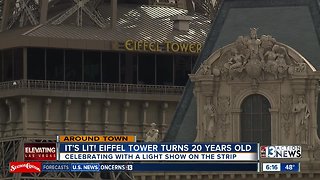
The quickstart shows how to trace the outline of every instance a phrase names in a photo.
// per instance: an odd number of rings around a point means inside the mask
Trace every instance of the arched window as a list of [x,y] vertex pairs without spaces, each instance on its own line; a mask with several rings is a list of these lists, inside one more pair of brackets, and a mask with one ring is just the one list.
[[268,100],[263,96],[258,94],[254,94],[249,96],[244,99],[241,105],[241,141],[244,142],[258,142],[262,144],[263,145],[271,145],[271,116],[269,110],[271,106]]

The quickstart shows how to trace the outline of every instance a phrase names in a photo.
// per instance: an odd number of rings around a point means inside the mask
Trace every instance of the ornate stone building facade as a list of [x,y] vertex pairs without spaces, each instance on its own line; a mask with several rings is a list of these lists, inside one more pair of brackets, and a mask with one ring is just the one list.
[[317,134],[317,108],[318,90],[320,75],[310,63],[300,54],[288,45],[279,42],[270,35],[257,36],[257,29],[251,27],[249,36],[240,36],[232,43],[212,53],[207,60],[205,60],[195,74],[190,75],[191,80],[194,84],[194,94],[196,98],[197,108],[197,132],[196,141],[250,142],[259,142],[265,145],[302,145],[303,149],[303,154],[302,161],[306,164],[315,163],[319,158],[319,138]]

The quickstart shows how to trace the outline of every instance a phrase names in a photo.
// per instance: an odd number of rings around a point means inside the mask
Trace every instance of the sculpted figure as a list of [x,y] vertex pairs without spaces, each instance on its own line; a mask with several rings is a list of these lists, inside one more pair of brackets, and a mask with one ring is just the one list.
[[273,74],[276,80],[278,77],[278,65],[276,61],[276,60],[278,56],[278,55],[275,50],[278,45],[274,45],[276,46],[273,46],[272,50],[266,52],[265,55],[265,59],[266,61],[264,65],[264,69],[265,71]]
[[279,54],[279,55],[276,61],[277,62],[279,75],[280,77],[284,77],[286,74],[288,67],[288,65],[287,65],[283,54]]
[[248,41],[248,47],[250,51],[250,57],[252,58],[256,58],[259,52],[259,47],[261,43],[261,42],[257,37],[257,30],[259,29],[255,28],[250,28],[250,39]]
[[206,117],[203,126],[204,131],[205,129],[205,139],[206,141],[210,141],[214,140],[216,132],[215,125],[216,127],[215,121],[216,123],[216,110],[213,104],[212,103],[210,98],[207,98],[207,101],[205,107],[204,105],[204,110]]
[[211,74],[211,68],[209,64],[205,61],[201,66],[202,70],[202,74],[204,75],[208,75]]
[[237,49],[233,48],[231,51],[232,56],[228,61],[228,62],[224,64],[224,67],[229,70],[229,75],[231,79],[236,76],[237,73],[241,73],[243,70],[246,63],[247,63],[246,58],[244,55],[239,53]]
[[217,114],[217,120],[216,124],[221,130],[223,139],[224,137],[225,139],[227,132],[228,128],[229,128],[231,123],[229,122],[228,113],[229,115],[230,105],[230,98],[226,96],[220,96],[222,97],[218,97]]
[[230,65],[229,69],[231,70],[235,70],[235,69],[239,71],[240,73],[243,69],[243,65],[245,64],[244,60],[245,56],[241,54],[238,53],[237,49],[233,49],[232,51],[234,55],[233,57],[229,59],[229,63]]
[[249,38],[248,37],[240,36],[239,36],[236,41],[235,46],[237,47],[235,47],[239,52],[245,56],[245,59],[248,59],[250,56],[250,52],[247,46]]
[[253,79],[261,78],[263,76],[261,76],[263,65],[263,61],[262,63],[260,58],[259,51],[259,50],[261,42],[260,39],[257,38],[257,29],[255,28],[250,28],[250,39],[248,40],[248,44],[247,44],[250,54],[248,61],[245,66],[245,70],[246,70],[248,76]]
[[239,36],[236,41],[236,45],[238,49],[243,49],[247,48],[246,43],[247,43],[247,39],[245,37],[241,36]]
[[276,49],[278,46],[279,45],[274,45],[272,48],[272,50],[266,52],[265,55],[266,56],[267,56],[266,60],[269,61],[275,61],[278,56],[277,52],[276,54]]
[[264,58],[264,56],[266,52],[271,50],[273,46],[274,43],[276,42],[274,38],[271,37],[273,36],[267,35],[262,35],[260,39],[261,41],[260,49],[259,50],[259,54],[260,58],[263,62]]
[[150,130],[146,133],[146,138],[145,142],[158,142],[159,140],[159,131],[160,130],[156,129],[156,125],[157,124],[153,123],[152,122]]
[[266,59],[265,57],[266,62],[264,68],[265,71],[270,73],[274,74],[275,78],[276,79],[286,76],[286,73],[289,67],[286,62],[285,55],[286,53],[284,48],[279,46],[280,45],[274,45],[272,48],[272,50],[266,52],[265,55]]
[[295,116],[296,134],[296,138],[298,142],[299,143],[303,144],[307,144],[307,128],[308,120],[310,116],[310,111],[302,96],[300,96],[297,103],[293,105],[293,112]]
[[286,47],[282,47],[278,45],[274,45],[275,51],[278,55],[278,56],[276,60],[278,67],[277,72],[278,70],[279,75],[278,75],[281,79],[281,77],[285,77],[287,75],[287,71],[289,67],[286,60],[289,58],[289,57],[285,48]]

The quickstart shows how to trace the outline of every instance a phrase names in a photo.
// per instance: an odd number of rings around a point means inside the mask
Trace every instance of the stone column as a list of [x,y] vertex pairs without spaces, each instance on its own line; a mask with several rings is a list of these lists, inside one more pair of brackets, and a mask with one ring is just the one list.
[[[28,106],[27,101],[28,103],[28,98],[26,97],[22,97],[20,101],[21,103],[21,107],[22,115],[21,113],[22,132],[23,135],[26,135],[28,131]],[[22,133],[19,130],[18,129],[17,134],[18,134]]]
[[50,106],[52,102],[52,99],[51,98],[47,98],[45,101],[45,112],[44,127],[45,135],[49,135],[48,132],[49,132],[48,129],[50,121]]
[[91,104],[91,100],[86,100],[85,104],[84,105],[84,134],[87,134],[88,133],[89,121],[89,109]]
[[144,102],[142,106],[142,136],[145,140],[145,137],[144,137],[148,130],[147,130],[149,126],[147,120],[147,110],[149,106],[149,103],[148,102]]
[[279,120],[279,110],[274,108],[275,109],[269,109],[269,111],[271,115],[271,145],[276,145],[280,144],[281,140],[280,137],[281,139],[281,122]]
[[163,140],[165,136],[167,131],[168,126],[167,124],[166,115],[168,107],[168,103],[163,103],[162,106],[162,116],[161,131],[161,137]]
[[310,80],[309,84],[310,91],[310,95],[308,101],[310,111],[309,126],[310,130],[308,135],[309,135],[308,143],[313,146],[315,146],[316,145],[318,141],[317,128],[318,128],[317,121],[317,116],[316,114],[317,110],[318,92],[318,88],[319,84],[317,80]]
[[14,103],[11,101],[13,100],[7,99],[6,98],[5,103],[8,107],[8,121],[7,121],[5,130],[4,135],[7,136],[12,136],[13,134],[13,112],[14,114],[13,109]]
[[207,115],[205,114],[204,107],[206,103],[206,99],[209,98],[213,98],[207,95],[209,94],[205,94],[205,96],[202,92],[202,94],[198,96],[199,102],[199,104],[197,106],[197,111],[199,111],[199,119],[198,124],[197,124],[199,128],[198,127],[198,132],[200,136],[198,137],[200,138],[199,141],[205,141],[207,140],[206,136],[206,132],[207,130],[205,124],[206,126],[207,119]]
[[231,117],[232,131],[233,135],[232,133],[232,141],[235,142],[240,142],[241,140],[241,120],[240,116],[242,111],[239,107],[239,109],[232,109],[231,112]]
[[196,94],[197,106],[197,120],[196,131],[197,133],[195,141],[197,142],[201,142],[201,141],[204,137],[202,135],[201,131],[202,129],[200,127],[202,121],[201,118],[202,117],[201,114],[202,112],[200,108],[199,109],[201,102],[201,95],[198,91]]
[[68,132],[70,129],[69,124],[70,126],[71,121],[70,123],[69,117],[69,114],[71,102],[71,99],[67,99],[65,102],[65,115],[64,134],[68,134]]
[[[291,81],[291,86],[295,95],[294,98],[293,105],[295,105],[298,101],[299,97],[304,97],[303,99],[308,106],[309,108],[309,98],[308,100],[309,95],[306,92],[307,82],[307,78],[306,74],[302,74],[301,72],[300,76],[298,75],[294,75],[292,80]],[[299,137],[297,137],[297,133],[298,125],[296,121],[295,113],[293,113],[294,123],[294,135],[295,133],[294,139],[294,143],[297,143],[297,140],[299,143]],[[307,131],[310,132],[310,128],[309,130],[310,125],[310,121],[311,117],[310,116],[307,123],[308,123]],[[309,141],[309,137],[307,137],[307,144]],[[311,114],[313,113],[312,111]]]
[[23,79],[26,80],[27,80],[28,68],[27,69],[28,63],[27,61],[28,57],[28,49],[27,48],[23,48]]
[[144,103],[143,104],[143,108],[142,106],[143,110],[142,114],[143,112],[143,125],[148,125],[147,118],[147,110],[149,106],[149,104],[150,103],[146,102]]
[[107,134],[108,130],[110,130],[109,127],[109,122],[110,124],[109,119],[109,109],[111,105],[111,101],[110,100],[106,100],[104,103],[104,134]]
[[294,92],[297,96],[301,95],[305,95],[306,91],[306,80],[303,78],[296,78],[292,80],[291,81],[291,86]]
[[123,106],[123,133],[125,134],[127,133],[128,123],[128,109],[130,106],[130,102],[128,101],[126,101]]
[[[209,109],[213,109],[216,108],[217,102],[216,96],[217,97],[218,96],[219,82],[215,80],[213,75],[202,75],[197,77],[191,76],[190,77],[192,82],[195,82],[194,94],[196,95],[197,101],[197,136],[195,141],[202,142],[200,141],[205,141],[209,140],[206,136],[207,127],[204,126],[206,126],[207,116],[205,112],[204,114],[204,110],[205,106],[210,106],[214,107]],[[210,98],[210,104],[207,104],[207,99]],[[211,142],[214,139],[210,139]]]

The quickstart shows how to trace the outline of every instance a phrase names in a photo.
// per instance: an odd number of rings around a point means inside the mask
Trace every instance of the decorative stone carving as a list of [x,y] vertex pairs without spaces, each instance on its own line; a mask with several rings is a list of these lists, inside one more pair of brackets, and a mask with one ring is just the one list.
[[247,44],[249,51],[249,57],[248,61],[245,65],[245,69],[249,77],[254,78],[254,79],[260,77],[262,70],[262,63],[259,58],[259,47],[261,43],[260,39],[257,38],[257,30],[259,29],[254,28],[250,28],[250,37],[247,42]]
[[293,74],[298,73],[302,73],[306,72],[306,68],[307,70],[306,65],[305,63],[298,63],[298,65],[299,66],[295,67],[295,70]]
[[239,36],[237,40],[229,47],[221,50],[222,55],[218,57],[223,60],[214,64],[208,62],[209,59],[204,62],[201,67],[200,74],[205,75],[213,74],[217,77],[218,76],[224,79],[233,80],[238,78],[242,79],[247,76],[251,79],[265,80],[267,76],[267,79],[280,79],[291,76],[296,72],[303,71],[306,66],[304,62],[300,64],[291,59],[285,46],[279,43],[270,35],[262,35],[260,39],[257,37],[257,28],[250,28],[250,36]]
[[221,96],[223,97],[218,97],[217,115],[218,116],[217,119],[216,126],[217,126],[221,129],[222,137],[225,138],[227,133],[227,131],[230,127],[231,123],[229,121],[230,103],[230,98],[227,96]]
[[211,66],[208,61],[209,60],[207,60],[203,62],[200,67],[200,71],[202,75],[213,75],[217,77],[221,75],[219,74],[221,74],[219,69],[215,68],[211,68]]
[[245,66],[243,66],[247,63],[246,61],[246,57],[242,54],[240,54],[236,48],[234,48],[231,50],[232,56],[228,61],[228,62],[224,64],[224,67],[229,70],[228,71],[231,79],[239,74],[244,70]]
[[262,60],[264,60],[264,53],[272,49],[274,43],[275,45],[276,41],[272,36],[268,35],[262,35],[260,39],[261,41],[261,43],[259,51],[259,55]]
[[201,64],[200,68],[201,70],[201,74],[204,75],[210,75],[211,73],[211,67],[208,62],[209,61],[205,61]]
[[259,84],[256,79],[253,79],[251,85],[251,89],[255,92],[257,92],[259,85]]
[[286,77],[287,74],[286,74],[289,67],[287,64],[285,57],[288,57],[287,53],[284,47],[280,47],[279,45],[275,44],[272,48],[271,50],[267,51],[264,55],[265,58],[266,56],[263,66],[263,70],[266,72],[273,74],[275,79]]
[[281,95],[281,109],[280,111],[282,120],[282,124],[285,134],[287,137],[290,136],[290,132],[292,125],[292,117],[291,119],[292,112],[293,96],[291,95]]
[[204,112],[205,114],[204,119],[202,122],[200,129],[205,130],[205,135],[204,133],[205,139],[205,141],[212,141],[215,139],[216,135],[217,127],[216,110],[216,109],[212,101],[212,97],[207,97],[206,99],[206,103],[204,106]]
[[[253,28],[248,36],[239,36],[236,41],[212,53],[207,60],[203,62],[200,69],[194,74],[190,75],[191,82],[195,83],[194,90],[197,100],[197,135],[195,141],[201,142],[206,141],[237,141],[241,140],[242,126],[241,121],[243,117],[241,113],[241,106],[243,99],[247,96],[254,94],[259,94],[265,96],[271,105],[270,109],[264,109],[265,113],[269,110],[271,121],[271,143],[276,144],[283,143],[281,136],[286,135],[285,143],[292,144],[305,144],[313,142],[313,134],[315,134],[315,125],[316,117],[310,115],[309,109],[316,109],[314,100],[317,95],[314,88],[310,87],[314,79],[315,83],[320,77],[318,73],[315,73],[314,69],[303,57],[290,47],[277,41],[271,35],[263,35],[258,38],[257,33],[257,29]],[[294,101],[293,94],[308,96],[308,99]],[[304,103],[304,100],[310,100],[309,104]]]
[[320,144],[317,144],[313,149],[313,156],[315,160],[320,160]]
[[159,131],[156,127],[156,125],[157,124],[153,123],[152,122],[151,127],[147,133],[146,134],[146,138],[145,142],[158,142],[159,140]]
[[308,120],[310,116],[310,111],[308,106],[305,102],[305,98],[303,96],[299,96],[298,98],[298,102],[297,103],[293,105],[293,112],[295,116],[296,136],[297,143],[303,144],[307,144],[308,134]]
[[247,42],[247,45],[250,53],[250,57],[252,57],[258,55],[259,51],[259,47],[261,43],[260,39],[259,38],[258,40],[257,33],[258,28],[250,28],[250,37]]

